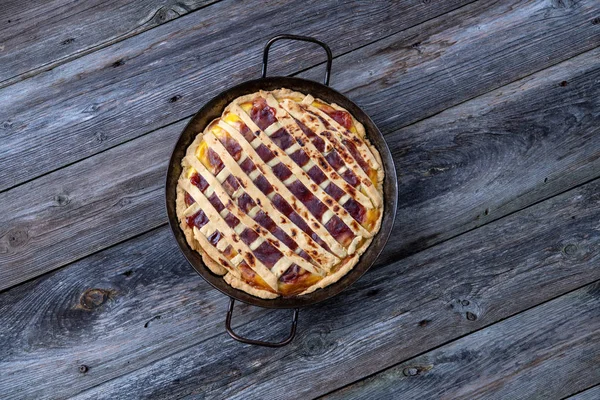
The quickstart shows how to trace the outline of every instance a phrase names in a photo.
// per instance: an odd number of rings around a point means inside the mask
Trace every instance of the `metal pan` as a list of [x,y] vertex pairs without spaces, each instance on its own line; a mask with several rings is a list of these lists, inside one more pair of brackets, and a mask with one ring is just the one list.
[[[193,268],[213,287],[231,298],[226,319],[226,329],[233,338],[244,343],[273,347],[278,347],[290,343],[295,334],[299,308],[306,307],[333,297],[352,284],[370,268],[386,244],[394,223],[398,194],[396,173],[392,156],[381,132],[365,112],[345,96],[328,86],[332,62],[332,53],[327,45],[313,38],[293,35],[278,35],[268,41],[264,49],[262,75],[260,79],[248,81],[221,92],[202,107],[185,127],[174,148],[169,164],[166,179],[166,207],[169,221],[174,237],[184,255]],[[181,173],[181,162],[188,147],[197,135],[214,119],[220,117],[225,107],[237,97],[263,90],[272,90],[286,88],[312,95],[329,103],[335,103],[349,111],[365,128],[367,136],[380,153],[385,173],[383,188],[384,196],[384,213],[381,228],[368,248],[354,268],[336,283],[303,296],[271,299],[261,299],[230,286],[221,277],[214,274],[205,266],[199,253],[190,248],[179,226],[175,208],[177,182]],[[267,77],[268,52],[271,45],[279,39],[299,40],[319,44],[327,52],[327,63],[324,84],[300,78],[279,76]],[[231,320],[235,300],[260,307],[294,309],[291,333],[288,338],[280,342],[267,342],[249,339],[237,335],[231,328]]]

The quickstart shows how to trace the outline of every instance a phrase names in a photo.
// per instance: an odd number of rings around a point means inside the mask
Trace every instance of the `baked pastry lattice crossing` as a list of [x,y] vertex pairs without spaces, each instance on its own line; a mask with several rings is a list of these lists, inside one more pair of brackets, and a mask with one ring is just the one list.
[[262,91],[238,98],[228,105],[220,118],[213,120],[188,148],[182,163],[183,170],[177,186],[177,213],[180,225],[190,246],[201,253],[205,263],[213,273],[221,275],[232,286],[262,298],[271,298],[306,294],[337,281],[354,267],[380,227],[383,211],[382,191],[383,171],[379,154],[366,138],[364,128],[350,113],[340,107],[288,89]]

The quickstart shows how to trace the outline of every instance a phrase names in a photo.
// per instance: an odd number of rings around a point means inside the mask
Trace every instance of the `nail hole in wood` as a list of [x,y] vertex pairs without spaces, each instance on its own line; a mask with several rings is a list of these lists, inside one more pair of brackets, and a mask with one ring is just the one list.
[[419,321],[419,326],[422,327],[424,327],[428,325],[431,321],[431,320],[426,319]]
[[464,306],[468,306],[470,304],[469,300],[462,300],[461,304]]
[[114,68],[116,68],[120,66],[125,64],[125,63],[123,59],[120,59],[116,61],[112,64],[113,69]]
[[486,208],[484,212],[484,215],[487,215],[485,216],[489,215],[489,208]]
[[133,273],[133,271],[132,270],[128,270],[124,272],[121,274],[127,277],[130,277]]
[[79,372],[82,373],[87,373],[89,371],[89,367],[87,365],[83,365],[83,364],[79,366]]
[[568,82],[566,81],[562,81],[560,84],[561,87],[566,87],[568,84]]
[[176,95],[172,97],[169,100],[170,103],[173,103],[178,101],[178,100],[182,98],[182,96],[180,95]]
[[155,320],[159,320],[161,319],[161,315],[158,315],[153,317],[144,324],[144,328],[148,328],[149,324],[153,321]]

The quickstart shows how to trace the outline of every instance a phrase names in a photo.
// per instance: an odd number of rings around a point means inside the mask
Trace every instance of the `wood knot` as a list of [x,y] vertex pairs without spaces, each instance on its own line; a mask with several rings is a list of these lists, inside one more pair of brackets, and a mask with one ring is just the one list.
[[97,132],[95,133],[95,137],[97,141],[97,142],[101,143],[105,141],[108,137],[106,133],[104,132]]
[[120,207],[125,207],[132,203],[132,200],[129,198],[125,197],[120,199],[117,204]]
[[573,244],[567,244],[563,249],[564,254],[568,256],[573,256],[577,253],[578,249],[577,245]]
[[13,122],[9,120],[7,120],[2,123],[2,128],[6,130],[11,129],[13,126]]
[[466,312],[466,316],[467,320],[472,321],[473,321],[477,320],[477,316],[474,313],[470,312]]
[[403,369],[403,375],[408,377],[417,376],[432,369],[433,365],[429,365],[425,366],[410,366]]
[[9,246],[14,248],[23,246],[27,243],[29,238],[27,230],[21,229],[16,229],[8,232],[8,242]]
[[96,103],[93,103],[89,105],[82,110],[82,113],[86,113],[89,114],[94,113],[98,111],[100,107],[100,104]]
[[53,200],[60,207],[68,205],[70,202],[70,198],[65,194],[61,194],[54,196]]
[[116,68],[125,64],[125,61],[123,59],[119,59],[113,63],[112,66],[114,68]]
[[87,289],[82,295],[80,299],[80,304],[82,308],[88,310],[92,310],[99,307],[106,302],[109,298],[111,293],[107,290],[103,289]]
[[330,332],[328,328],[318,329],[316,331],[310,332],[302,342],[302,348],[301,353],[306,357],[312,357],[321,356],[335,347],[335,342],[329,339],[328,333]]

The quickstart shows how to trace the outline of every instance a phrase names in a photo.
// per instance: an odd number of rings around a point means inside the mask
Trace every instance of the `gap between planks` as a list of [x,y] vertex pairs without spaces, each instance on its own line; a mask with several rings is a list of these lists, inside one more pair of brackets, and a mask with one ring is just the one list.
[[143,26],[154,20],[156,16],[163,8],[158,9],[145,21],[138,26],[133,28],[129,31],[115,38],[110,39],[82,50],[77,51],[73,53],[53,61],[40,65],[25,72],[23,72],[9,78],[0,81],[0,89],[8,87],[14,84],[33,77],[41,73],[49,71],[57,67],[102,49],[116,44],[122,41],[140,34],[144,32],[150,31],[158,27],[172,22],[180,18],[204,9],[224,0],[214,0],[210,2],[184,14],[180,14],[176,17],[172,18],[165,22],[154,25],[144,28]]
[[[0,194],[6,192],[44,176],[102,153],[152,133],[158,130],[175,124],[192,117],[196,113],[194,112],[174,121],[149,130],[139,135],[100,150],[94,153],[55,168],[13,185],[0,190]],[[408,26],[351,49],[340,53],[333,57],[334,60],[354,52],[388,38],[440,17],[448,13],[457,11],[477,1],[473,0],[469,2],[448,10],[441,14],[432,16],[421,21],[413,25]],[[153,26],[147,30],[138,32],[130,37],[143,33],[163,25],[169,24],[177,19],[188,15],[224,0],[217,0],[209,4],[191,12],[172,19],[165,23]],[[92,51],[79,54],[79,55],[54,66],[51,69],[79,58],[129,38],[125,37],[117,42],[104,46],[96,48]],[[300,74],[314,69],[326,63],[324,62],[319,62],[289,74],[288,76],[296,76]],[[20,79],[3,86],[0,81],[0,90],[25,79]],[[43,69],[26,78],[30,78],[47,69]],[[566,60],[556,62],[559,63]]]

